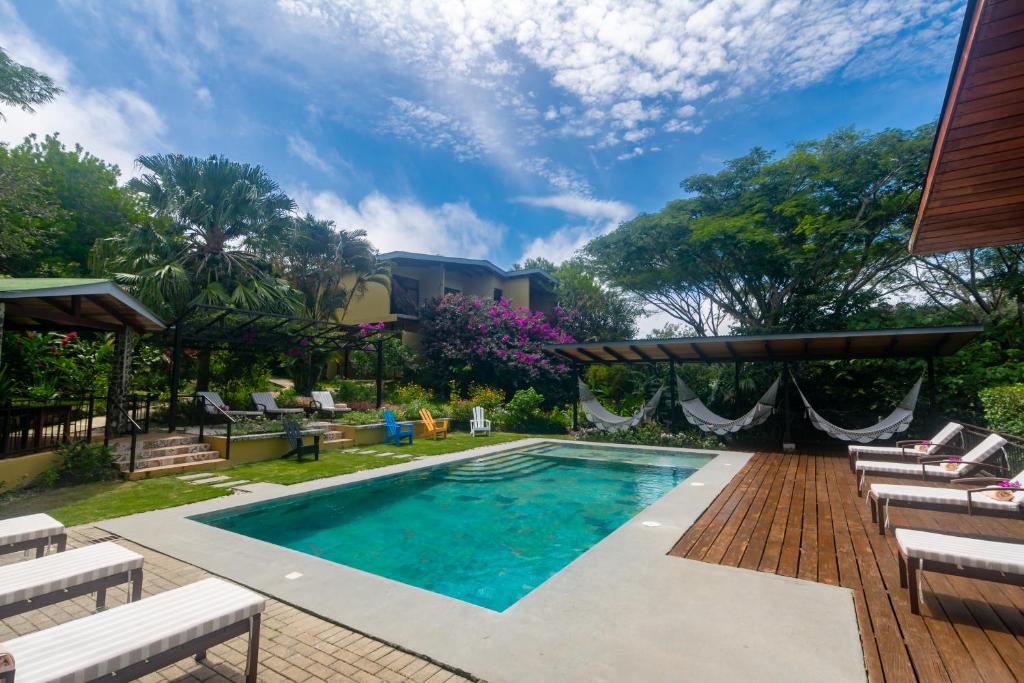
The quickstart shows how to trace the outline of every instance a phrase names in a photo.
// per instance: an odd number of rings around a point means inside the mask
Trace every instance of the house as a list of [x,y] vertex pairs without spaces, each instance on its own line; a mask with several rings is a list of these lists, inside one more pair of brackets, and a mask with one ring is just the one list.
[[418,343],[420,310],[425,303],[450,293],[456,293],[497,300],[505,297],[514,306],[521,306],[551,316],[555,305],[554,289],[557,281],[553,276],[539,269],[507,271],[486,260],[397,251],[380,254],[377,259],[391,264],[391,289],[375,284],[368,285],[363,293],[353,299],[346,310],[340,313],[340,322],[353,324],[377,322],[392,323],[403,331],[403,340],[414,346]]

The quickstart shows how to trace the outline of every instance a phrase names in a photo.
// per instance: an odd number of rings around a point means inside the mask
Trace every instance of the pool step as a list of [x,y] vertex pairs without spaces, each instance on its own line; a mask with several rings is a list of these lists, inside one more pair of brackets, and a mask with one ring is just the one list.
[[531,475],[544,471],[558,465],[558,461],[538,458],[531,455],[516,453],[512,454],[493,456],[489,458],[484,458],[461,465],[454,468],[441,477],[446,480],[473,483],[491,482]]

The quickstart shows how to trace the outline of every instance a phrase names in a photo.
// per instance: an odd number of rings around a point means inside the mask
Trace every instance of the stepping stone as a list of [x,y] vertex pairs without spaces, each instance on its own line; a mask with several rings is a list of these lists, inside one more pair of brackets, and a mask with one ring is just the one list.
[[198,479],[203,479],[208,478],[214,476],[207,472],[205,473],[196,473],[175,477],[178,479],[184,481],[190,481]]
[[231,477],[222,475],[199,480],[195,480],[188,482],[193,485],[204,484],[213,484],[211,483],[226,481],[231,480]]
[[372,450],[361,450],[363,451],[358,451],[359,454],[368,455],[376,455],[377,453],[376,451]]
[[234,480],[230,481],[218,483],[212,485],[213,488],[229,488],[245,484],[250,483],[249,480]]

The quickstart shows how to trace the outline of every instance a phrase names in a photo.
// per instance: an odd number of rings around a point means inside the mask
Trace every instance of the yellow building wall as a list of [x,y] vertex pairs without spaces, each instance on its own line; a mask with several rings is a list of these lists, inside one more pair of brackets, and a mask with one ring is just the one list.
[[56,462],[56,454],[52,451],[0,459],[0,492],[23,486],[31,482],[52,465]]

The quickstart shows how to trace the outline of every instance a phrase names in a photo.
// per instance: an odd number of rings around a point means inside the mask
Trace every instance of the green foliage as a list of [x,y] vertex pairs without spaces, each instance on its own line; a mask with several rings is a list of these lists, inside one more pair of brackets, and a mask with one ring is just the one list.
[[212,355],[210,367],[212,383],[224,401],[232,408],[238,410],[247,410],[252,408],[251,392],[271,390],[269,360],[265,355],[259,355],[247,352],[219,352]]
[[984,413],[987,424],[993,430],[1016,435],[1024,435],[1024,384],[1009,385],[987,388],[978,393],[984,409]]
[[332,394],[336,401],[349,404],[356,402],[369,402],[375,400],[376,392],[374,383],[348,380],[338,378],[331,386]]
[[445,408],[447,415],[458,425],[468,425],[472,417],[472,411],[474,407],[479,406],[483,408],[496,429],[505,427],[505,416],[504,407],[505,399],[504,392],[496,388],[480,385],[471,385],[466,398],[460,398],[457,391],[453,390],[451,394],[451,398]]
[[[399,339],[389,339],[384,342],[383,349],[383,374],[385,378],[395,379],[404,377],[417,369],[417,358],[413,350]],[[370,378],[375,377],[376,369],[376,351],[369,344],[366,350],[355,350],[350,353],[350,366],[354,375],[358,377]]]
[[119,470],[115,462],[115,457],[111,451],[101,443],[87,443],[84,439],[66,444],[61,444],[55,452],[58,461],[41,476],[42,483],[49,485],[74,485],[116,479],[119,475]]
[[[48,75],[14,61],[9,56],[6,51],[0,48],[0,103],[19,108],[27,112],[34,112],[33,106],[51,101],[62,91]],[[6,119],[0,112],[0,122]]]
[[389,402],[400,403],[408,403],[413,402],[426,403],[434,401],[433,393],[425,387],[414,383],[409,383],[391,387],[388,393],[388,398]]
[[544,396],[535,389],[531,387],[516,392],[505,407],[503,420],[504,428],[516,432],[543,433],[565,433],[569,425],[569,419],[563,410],[555,409],[547,412],[542,409],[545,402]]
[[626,430],[617,432],[611,432],[593,429],[582,430],[578,435],[578,440],[614,443],[683,448],[696,448],[712,450],[721,448],[721,443],[715,435],[695,429],[674,433],[666,432],[660,424],[648,422]]
[[91,393],[100,396],[105,395],[110,372],[113,349],[112,336],[107,334],[84,336],[74,334],[30,332],[23,333],[4,333],[3,367],[8,368],[7,380],[11,392],[20,397],[42,400],[58,397],[83,397]]
[[0,272],[16,276],[81,276],[89,273],[89,254],[95,242],[134,229],[150,220],[135,194],[118,184],[119,169],[87,153],[79,145],[68,150],[56,136],[48,136],[41,142],[32,135],[15,147],[0,145]]

